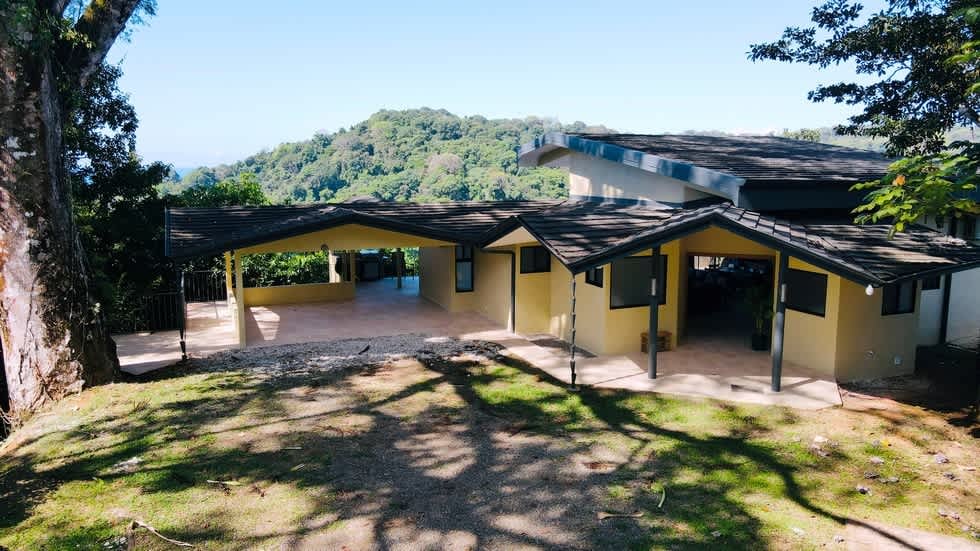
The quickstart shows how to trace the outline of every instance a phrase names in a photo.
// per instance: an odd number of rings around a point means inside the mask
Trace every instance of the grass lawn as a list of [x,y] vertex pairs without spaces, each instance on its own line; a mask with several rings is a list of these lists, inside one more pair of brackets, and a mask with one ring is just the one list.
[[[848,534],[845,524],[872,522],[969,538],[980,522],[980,494],[978,441],[943,415],[906,405],[851,402],[843,408],[812,412],[625,392],[588,390],[572,394],[539,372],[508,359],[405,359],[341,371],[268,375],[240,369],[231,354],[223,371],[200,373],[194,363],[151,380],[92,388],[38,416],[0,448],[0,545],[15,549],[125,549],[122,537],[133,518],[151,525],[165,536],[204,548],[598,548],[816,548],[837,546],[833,538]],[[138,548],[175,548],[145,531],[136,531]],[[639,514],[599,521],[597,512]],[[950,462],[936,463],[937,452]]]

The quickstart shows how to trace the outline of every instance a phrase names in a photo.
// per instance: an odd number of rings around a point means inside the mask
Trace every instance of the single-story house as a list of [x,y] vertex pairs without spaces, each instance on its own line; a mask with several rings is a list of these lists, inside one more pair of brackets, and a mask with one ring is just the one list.
[[658,355],[679,346],[698,346],[698,337],[715,333],[764,336],[772,358],[772,386],[779,390],[783,359],[844,381],[906,373],[914,369],[923,281],[980,267],[980,247],[921,225],[889,239],[887,225],[852,225],[845,214],[854,201],[851,184],[880,177],[889,161],[873,153],[772,137],[724,138],[697,136],[576,135],[549,134],[520,149],[519,162],[525,166],[561,166],[569,171],[569,199],[553,201],[458,202],[424,204],[365,201],[291,206],[168,209],[166,216],[166,254],[176,261],[224,253],[229,305],[233,310],[241,348],[245,346],[245,307],[255,305],[355,299],[357,284],[348,268],[325,283],[278,287],[244,288],[240,258],[255,253],[324,251],[351,267],[354,251],[370,248],[420,248],[420,296],[452,312],[474,311],[520,335],[546,333],[570,343],[573,384],[577,347],[602,356],[638,350],[646,334],[649,376],[656,377]]

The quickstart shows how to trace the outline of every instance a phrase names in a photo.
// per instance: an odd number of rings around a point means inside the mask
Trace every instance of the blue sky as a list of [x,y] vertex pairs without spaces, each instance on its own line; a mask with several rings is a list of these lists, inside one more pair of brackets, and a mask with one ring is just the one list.
[[345,2],[285,0],[280,2],[159,0],[158,14],[111,50],[110,62],[121,62],[125,74],[120,84],[139,114],[138,149],[147,161],[161,160],[182,167],[231,162],[282,142],[306,139],[319,130],[333,130],[356,123],[378,110],[420,107],[444,108],[461,115],[480,114],[493,118],[539,116],[604,125],[623,131],[652,133],[711,129],[749,133],[832,125],[843,120],[854,108],[807,102],[806,93],[818,83],[854,78],[850,66],[819,71],[807,66],[749,62],[745,56],[750,44],[777,38],[786,25],[805,25],[815,0],[588,2]]

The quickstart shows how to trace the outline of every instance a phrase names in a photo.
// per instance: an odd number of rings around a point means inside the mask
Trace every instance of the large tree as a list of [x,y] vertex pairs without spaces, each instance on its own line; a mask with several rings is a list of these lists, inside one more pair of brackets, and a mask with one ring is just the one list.
[[887,151],[895,156],[939,152],[945,148],[945,132],[954,126],[980,124],[980,97],[968,93],[979,77],[977,64],[949,63],[950,58],[959,54],[964,44],[977,40],[978,22],[969,15],[969,8],[976,5],[976,0],[888,0],[885,9],[866,15],[860,2],[852,0],[828,0],[811,11],[812,26],[786,28],[779,40],[750,46],[749,57],[753,60],[769,60],[808,64],[821,68],[851,62],[858,74],[866,76],[861,81],[832,83],[818,86],[809,93],[812,101],[830,101],[860,106],[864,109],[836,129],[842,134],[885,138]]
[[78,17],[65,16],[70,0],[0,0],[0,135],[4,141],[0,145],[0,330],[11,411],[17,418],[84,386],[111,381],[119,370],[115,347],[105,327],[104,316],[92,293],[89,267],[74,220],[63,135],[66,118],[66,99],[73,91],[84,88],[100,69],[109,50],[135,13],[152,13],[154,4],[146,0],[95,0],[88,4],[71,5]]
[[894,232],[900,230],[928,215],[936,218],[978,216],[977,190],[980,146],[966,142],[947,144],[946,132],[958,125],[980,126],[980,11],[975,0],[889,0],[886,8],[864,18],[860,3],[850,0],[829,0],[812,10],[813,27],[788,27],[778,41],[750,46],[750,59],[804,63],[821,67],[852,61],[858,73],[871,77],[867,82],[843,82],[818,86],[808,95],[812,101],[828,100],[862,106],[863,110],[835,129],[840,133],[885,138],[888,153],[906,157],[892,164],[887,175],[878,181],[859,184],[853,189],[867,191],[864,205],[856,209],[856,222],[891,223]]

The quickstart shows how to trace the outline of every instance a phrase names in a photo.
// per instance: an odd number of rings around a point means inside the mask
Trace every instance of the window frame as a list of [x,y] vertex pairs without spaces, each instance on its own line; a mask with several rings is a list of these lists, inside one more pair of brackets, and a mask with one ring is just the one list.
[[[551,255],[545,246],[538,245],[532,246],[524,246],[520,248],[520,273],[524,274],[547,273],[551,271]],[[530,270],[525,269],[525,254],[533,254],[531,261],[532,266]],[[539,262],[543,259],[544,266],[539,266]]]
[[[828,278],[827,274],[792,268],[788,268],[784,282],[787,288],[785,304],[786,309],[824,318],[826,318],[828,286]],[[790,302],[791,290],[790,280],[793,273],[807,274],[805,277],[822,280],[823,288],[823,311],[821,312],[815,310],[811,310],[801,306],[794,307]]]
[[922,291],[939,290],[942,288],[942,276],[935,276],[922,279],[922,283],[921,288]]
[[[667,302],[667,276],[668,256],[664,254],[660,254],[661,270],[661,274],[657,279],[658,305],[665,305]],[[615,294],[613,290],[614,280],[615,275],[611,275],[610,279],[609,310],[616,310],[629,308],[650,307],[649,293],[646,294],[646,299],[643,303],[615,305],[613,302]],[[609,264],[611,270],[611,274],[615,274],[614,263],[619,261],[644,259],[649,267],[651,256],[647,255],[645,256],[631,256],[625,257],[615,260]],[[644,283],[645,288],[649,289],[649,279],[653,277],[651,273]]]
[[602,288],[604,284],[604,267],[596,267],[590,269],[585,272],[585,283],[597,287]]
[[[916,296],[918,288],[918,282],[914,280],[908,280],[895,284],[885,285],[882,289],[882,297],[881,316],[901,315],[914,313],[916,308]],[[900,310],[901,299],[901,294],[902,290],[906,285],[910,285],[911,296],[910,297],[910,306],[908,310]],[[894,305],[889,303],[890,293],[894,293]]]
[[[474,258],[475,254],[474,247],[459,245],[454,246],[454,284],[455,292],[460,293],[464,293],[473,292],[475,287],[475,267]],[[460,288],[459,273],[459,268],[460,264],[469,264],[469,288]]]

